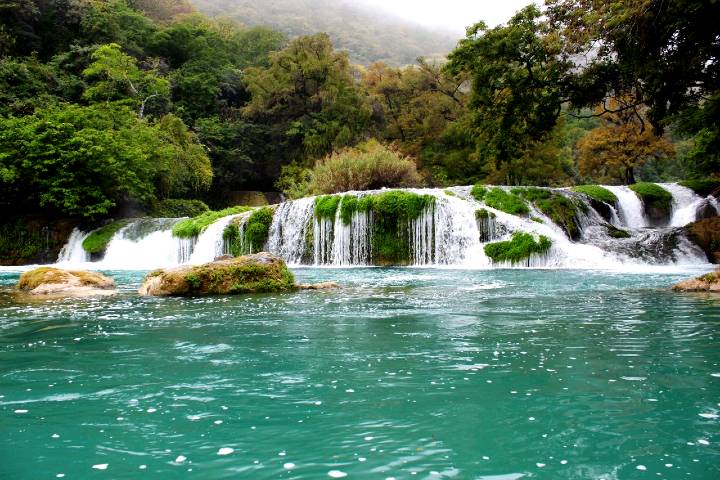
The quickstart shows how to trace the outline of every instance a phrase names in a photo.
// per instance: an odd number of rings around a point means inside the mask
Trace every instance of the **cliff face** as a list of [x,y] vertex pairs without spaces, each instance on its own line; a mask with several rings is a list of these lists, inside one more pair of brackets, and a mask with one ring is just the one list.
[[716,216],[711,218],[706,218],[690,224],[686,228],[689,238],[695,242],[706,254],[711,262],[716,264],[720,263],[720,217]]

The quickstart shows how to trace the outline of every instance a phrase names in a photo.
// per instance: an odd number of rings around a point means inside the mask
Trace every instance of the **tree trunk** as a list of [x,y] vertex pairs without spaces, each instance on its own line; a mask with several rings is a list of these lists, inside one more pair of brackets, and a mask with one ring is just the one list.
[[634,174],[634,167],[632,166],[628,166],[630,167],[626,167],[625,176],[625,182],[627,185],[631,185],[636,183],[636,180]]

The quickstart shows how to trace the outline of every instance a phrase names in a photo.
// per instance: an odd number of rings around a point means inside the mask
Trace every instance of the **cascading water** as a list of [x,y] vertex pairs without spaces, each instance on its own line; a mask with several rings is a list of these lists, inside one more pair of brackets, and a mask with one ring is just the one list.
[[[477,268],[518,266],[580,268],[610,268],[614,266],[679,263],[705,263],[704,254],[688,240],[680,227],[696,219],[702,207],[715,208],[718,202],[713,198],[704,199],[677,184],[662,184],[673,196],[673,218],[667,228],[648,228],[642,204],[634,192],[626,187],[606,187],[618,197],[618,214],[610,219],[610,224],[625,229],[626,235],[617,238],[610,236],[608,222],[588,203],[580,209],[576,219],[580,232],[578,241],[571,240],[562,228],[529,203],[532,212],[526,216],[512,215],[490,207],[470,196],[470,187],[455,187],[450,190],[424,189],[408,190],[414,193],[433,196],[436,200],[397,232],[407,244],[410,265],[444,265]],[[280,204],[275,210],[266,246],[244,245],[244,222],[251,213],[224,217],[207,227],[196,239],[180,239],[172,236],[172,227],[179,219],[138,219],[117,232],[109,244],[105,256],[97,265],[102,268],[127,268],[148,269],[156,267],[203,263],[230,252],[230,246],[223,238],[223,230],[235,219],[240,229],[240,251],[266,250],[278,255],[292,265],[327,265],[338,266],[371,265],[378,263],[373,256],[373,232],[376,219],[372,211],[354,211],[346,219],[341,218],[342,202],[333,218],[316,218],[314,212],[315,198],[305,198]],[[484,253],[486,243],[511,239],[513,232],[527,232],[536,237],[544,236],[552,241],[552,247],[543,255],[535,255],[515,265],[491,262]],[[88,234],[75,230],[58,259],[65,263],[81,263],[89,261],[89,256],[82,248],[82,242]],[[585,202],[586,197],[565,189],[551,189],[553,193],[564,196],[574,202]],[[360,198],[382,192],[348,192],[343,198]]]
[[634,229],[644,228],[648,226],[648,222],[644,212],[644,208],[641,200],[632,190],[625,186],[604,186],[617,196],[618,202],[619,216],[623,226]]
[[59,253],[58,263],[77,264],[88,262],[91,260],[90,255],[82,246],[83,241],[84,241],[90,233],[83,232],[76,228],[71,233],[69,240]]

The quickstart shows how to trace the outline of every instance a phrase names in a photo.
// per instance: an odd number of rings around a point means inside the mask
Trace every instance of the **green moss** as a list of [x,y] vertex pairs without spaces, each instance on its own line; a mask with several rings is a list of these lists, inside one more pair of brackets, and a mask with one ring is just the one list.
[[354,213],[358,210],[358,197],[351,195],[345,195],[342,199],[340,205],[341,213],[341,217],[343,224],[347,225],[351,223],[352,217]]
[[529,213],[529,209],[524,200],[519,196],[511,192],[507,192],[500,188],[495,187],[488,191],[484,196],[484,202],[488,206],[507,213],[515,215],[524,215]]
[[454,197],[458,196],[452,191],[448,189],[444,190],[445,195],[453,197]]
[[606,188],[598,185],[582,185],[573,187],[572,190],[579,193],[582,193],[595,200],[607,203],[612,205],[617,203],[618,199],[616,195],[612,192]]
[[128,225],[129,221],[127,220],[120,220],[111,223],[91,232],[85,239],[82,244],[83,249],[90,254],[99,254],[104,252],[112,238],[119,230]]
[[580,229],[577,221],[578,213],[578,205],[568,198],[551,190],[534,187],[520,188],[513,189],[511,193],[532,202],[538,209],[566,232],[571,239],[577,239],[580,234]]
[[314,207],[315,217],[319,219],[323,218],[334,219],[342,197],[338,195],[328,195],[322,196],[316,198]]
[[531,221],[538,223],[544,223],[544,222],[541,218],[533,216],[529,219],[531,219]]
[[496,214],[485,209],[479,209],[475,211],[475,216],[477,220],[481,220],[488,219],[496,218]]
[[248,219],[245,228],[245,240],[251,245],[253,249],[259,249],[263,248],[269,235],[269,231],[273,218],[273,210],[268,207],[263,207],[253,212]]
[[250,210],[250,207],[236,206],[217,211],[209,211],[193,218],[181,221],[174,226],[172,232],[175,237],[184,238],[191,238],[197,236],[208,226],[221,218],[231,215],[235,215]]
[[161,218],[196,217],[202,214],[210,211],[209,207],[203,202],[199,200],[173,199],[166,199],[156,203],[153,207],[153,209],[150,216]]
[[610,224],[605,225],[608,235],[613,238],[620,239],[630,238],[632,236],[625,230],[617,228]]
[[508,262],[515,264],[528,259],[534,254],[542,254],[547,253],[552,244],[551,240],[544,236],[540,236],[538,241],[531,235],[524,232],[515,232],[512,236],[511,240],[507,241],[491,243],[485,246],[484,250],[487,256],[495,262]]
[[689,188],[699,195],[705,197],[712,194],[716,190],[720,189],[720,179],[696,179],[694,180],[686,180],[678,183],[682,186]]
[[484,185],[480,184],[475,184],[472,188],[470,192],[473,197],[478,201],[483,201],[488,191],[488,190]]
[[658,208],[664,210],[670,210],[672,201],[672,194],[657,184],[641,182],[629,186],[641,199],[646,206]]

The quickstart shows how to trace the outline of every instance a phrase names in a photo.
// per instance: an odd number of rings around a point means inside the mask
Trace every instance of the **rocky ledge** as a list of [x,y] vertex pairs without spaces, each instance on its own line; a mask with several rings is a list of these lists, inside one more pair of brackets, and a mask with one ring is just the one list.
[[17,285],[19,291],[32,295],[65,296],[83,296],[106,295],[115,293],[115,282],[110,278],[96,272],[84,271],[72,271],[49,267],[41,267],[22,274]]
[[720,294],[720,269],[696,278],[683,281],[673,286],[672,289],[679,292],[708,292]]
[[169,269],[156,270],[148,274],[139,290],[140,295],[157,296],[192,296],[280,292],[293,291],[298,289],[293,276],[282,259],[269,253],[263,252],[234,258],[224,257],[212,262],[197,266],[185,266]]

